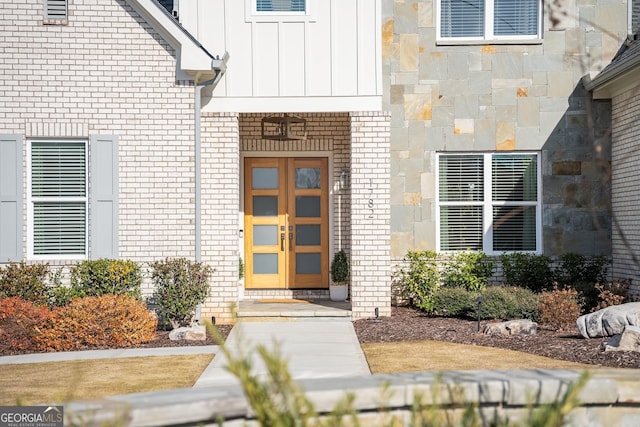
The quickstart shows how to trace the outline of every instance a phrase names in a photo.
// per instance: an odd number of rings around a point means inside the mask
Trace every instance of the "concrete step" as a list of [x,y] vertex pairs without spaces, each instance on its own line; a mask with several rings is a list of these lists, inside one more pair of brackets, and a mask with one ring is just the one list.
[[334,320],[351,320],[351,306],[349,302],[335,302],[328,300],[293,300],[289,301],[283,300],[243,300],[238,304],[237,315],[238,319],[244,321],[266,321],[285,320],[308,319],[320,320],[324,318]]

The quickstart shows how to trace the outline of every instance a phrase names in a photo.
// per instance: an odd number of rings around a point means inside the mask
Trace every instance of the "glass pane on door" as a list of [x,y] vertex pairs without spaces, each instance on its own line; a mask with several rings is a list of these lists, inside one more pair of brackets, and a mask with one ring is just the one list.
[[270,253],[268,254],[253,254],[253,274],[278,274],[278,253]]
[[257,167],[252,169],[252,189],[278,189],[278,168],[259,168]]
[[318,196],[297,196],[295,199],[296,217],[311,217],[316,218],[321,216],[321,198]]
[[295,168],[295,183],[296,189],[319,189],[321,182],[321,176],[319,168]]
[[297,253],[296,256],[296,274],[321,274],[321,253]]
[[278,245],[278,234],[277,225],[254,225],[253,230],[253,242],[255,246],[259,246]]
[[321,245],[321,227],[318,223],[313,225],[296,225],[296,246],[306,246]]
[[277,216],[278,212],[278,196],[253,196],[253,216],[261,217],[268,216]]

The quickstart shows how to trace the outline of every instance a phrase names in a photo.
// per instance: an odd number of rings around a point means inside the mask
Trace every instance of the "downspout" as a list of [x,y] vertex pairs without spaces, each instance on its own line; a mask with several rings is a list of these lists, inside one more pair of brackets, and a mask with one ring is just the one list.
[[201,238],[202,234],[201,213],[201,92],[203,88],[212,85],[214,89],[224,74],[224,69],[216,69],[214,78],[202,82],[198,82],[199,72],[194,81],[195,94],[194,99],[194,147],[195,199],[195,262],[201,262],[202,258],[202,245]]

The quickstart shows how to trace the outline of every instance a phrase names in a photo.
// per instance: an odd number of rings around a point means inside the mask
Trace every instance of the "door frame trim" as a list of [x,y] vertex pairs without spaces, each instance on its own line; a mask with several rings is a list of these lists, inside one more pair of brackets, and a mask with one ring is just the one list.
[[[333,151],[244,151],[240,153],[240,169],[239,167],[240,193],[239,210],[238,217],[240,228],[238,243],[238,248],[240,256],[245,260],[246,256],[244,249],[244,237],[246,232],[244,229],[244,215],[245,211],[244,207],[245,187],[244,177],[245,169],[245,158],[327,158],[327,167],[329,172],[328,181],[328,210],[329,214],[328,223],[328,246],[328,261],[332,260],[334,255],[334,225],[335,220],[334,201],[337,183],[334,179],[333,173],[334,165]],[[331,267],[327,264],[326,268]],[[244,290],[244,283],[242,286]]]

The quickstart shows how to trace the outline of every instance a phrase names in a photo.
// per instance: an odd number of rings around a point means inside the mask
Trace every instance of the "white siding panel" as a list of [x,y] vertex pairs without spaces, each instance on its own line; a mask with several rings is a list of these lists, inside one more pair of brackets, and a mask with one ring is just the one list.
[[377,93],[377,81],[379,77],[376,62],[376,54],[378,47],[378,26],[376,20],[376,8],[371,6],[371,0],[357,0],[357,38],[358,42],[357,55],[358,60],[357,65],[358,95],[372,95]]
[[358,84],[357,79],[358,52],[357,45],[357,30],[356,19],[357,9],[355,0],[332,0],[332,9],[331,13],[332,29],[331,37],[332,45],[332,96],[353,96],[357,95]]
[[279,63],[278,34],[280,23],[266,23],[260,22],[253,24],[253,63],[254,71],[253,76],[254,96],[279,96],[279,91],[278,65]]
[[[250,96],[254,95],[253,91],[252,80],[255,64],[252,63],[252,31],[251,24],[245,22],[244,2],[236,0],[227,0],[225,4],[226,37],[227,45],[226,51],[230,53],[227,72],[225,77],[227,93],[231,96]],[[262,72],[259,68],[256,68],[255,74]]]
[[308,96],[330,96],[332,76],[331,71],[332,60],[331,47],[331,12],[332,2],[324,0],[317,3],[314,13],[317,17],[316,22],[312,23],[308,26],[308,47],[309,53],[307,56],[307,79],[306,83]]
[[279,61],[280,77],[280,96],[305,96],[305,90],[305,23],[282,23],[280,26],[280,44],[281,48]]

